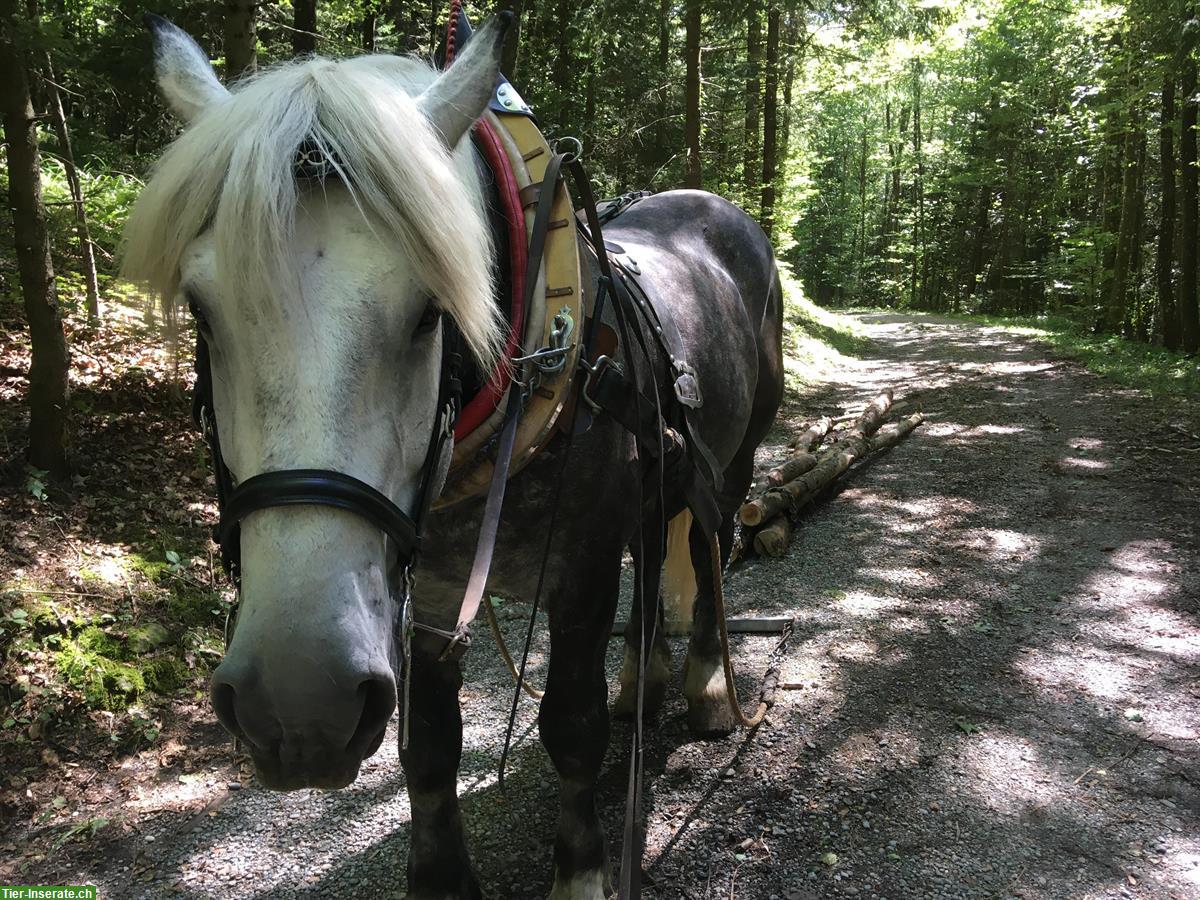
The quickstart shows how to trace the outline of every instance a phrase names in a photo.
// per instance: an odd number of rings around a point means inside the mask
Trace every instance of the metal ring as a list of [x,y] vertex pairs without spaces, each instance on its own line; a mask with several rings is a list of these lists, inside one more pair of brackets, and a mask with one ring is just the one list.
[[[563,136],[553,140],[551,145],[554,152],[563,156],[564,163],[570,163],[582,159],[584,152],[582,142],[577,137],[571,136]],[[559,145],[568,142],[572,143],[576,147],[574,151],[563,152],[559,149]]]

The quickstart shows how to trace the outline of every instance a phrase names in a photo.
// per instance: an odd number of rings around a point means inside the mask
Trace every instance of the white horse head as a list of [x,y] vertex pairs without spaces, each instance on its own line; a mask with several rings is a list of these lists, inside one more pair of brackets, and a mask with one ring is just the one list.
[[[215,404],[225,463],[239,481],[266,471],[312,468],[340,471],[372,485],[403,509],[411,511],[435,420],[442,352],[439,310],[449,315],[486,371],[497,355],[501,330],[492,296],[490,239],[467,134],[493,91],[507,20],[499,17],[480,30],[453,66],[441,75],[420,61],[379,55],[342,61],[314,59],[279,66],[226,91],[195,41],[165,20],[151,18],[158,83],[187,128],[159,161],[125,228],[125,271],[160,294],[169,307],[186,298],[210,347]],[[241,524],[242,605],[235,637],[213,680],[213,702],[224,725],[247,741],[265,784],[281,788],[346,785],[380,744],[396,698],[394,631],[397,611],[388,589],[388,542],[366,519],[322,505],[254,511]],[[323,179],[296,178],[296,156],[300,146],[315,147],[335,173]]]

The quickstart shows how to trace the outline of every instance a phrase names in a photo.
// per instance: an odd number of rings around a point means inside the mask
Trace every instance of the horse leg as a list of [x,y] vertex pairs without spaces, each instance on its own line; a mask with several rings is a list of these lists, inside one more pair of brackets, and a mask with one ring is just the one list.
[[[684,665],[684,693],[688,706],[688,725],[693,734],[700,736],[717,736],[732,733],[737,723],[729,706],[715,605],[715,588],[710,557],[709,539],[696,524],[689,533],[690,551],[697,587],[692,623],[692,632]],[[721,554],[720,568],[723,572],[730,556],[737,510],[749,489],[753,477],[754,444],[745,444],[724,473],[724,489],[717,498],[723,519],[718,534]]]
[[[632,720],[636,714],[638,655],[643,643],[643,635],[655,634],[650,652],[644,657],[645,675],[643,698],[644,718],[653,718],[662,706],[671,670],[671,653],[665,635],[664,610],[659,588],[664,553],[661,539],[659,545],[642,548],[637,541],[631,547],[636,572],[641,565],[642,577],[635,580],[630,618],[624,633],[625,643],[624,657],[619,676],[620,692],[613,706],[613,715],[620,720]],[[661,517],[655,513],[644,518],[643,525],[648,535],[660,529]]]
[[598,553],[590,547],[587,554],[576,555],[573,566],[563,567],[568,583],[580,585],[578,591],[556,590],[548,610],[551,644],[549,670],[538,719],[541,739],[557,771],[560,789],[560,818],[554,849],[554,882],[550,900],[603,900],[611,891],[611,875],[604,833],[596,809],[596,783],[607,747],[609,728],[604,660],[619,590],[620,570],[620,549]]
[[460,661],[438,661],[441,647],[423,649],[420,634],[413,642],[409,721],[409,748],[400,752],[400,759],[407,777],[412,813],[411,839],[407,865],[408,896],[414,900],[478,900],[482,895],[468,855],[456,788],[462,741],[462,723],[458,694],[463,681]]

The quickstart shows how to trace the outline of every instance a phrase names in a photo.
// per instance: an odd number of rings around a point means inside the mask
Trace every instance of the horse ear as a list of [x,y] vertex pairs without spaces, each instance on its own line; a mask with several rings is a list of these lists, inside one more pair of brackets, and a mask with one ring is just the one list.
[[448,69],[435,80],[421,95],[418,101],[421,110],[441,134],[448,148],[453,149],[485,110],[495,88],[504,44],[512,19],[512,12],[504,11],[494,16],[471,36],[470,41]]
[[153,37],[155,76],[161,91],[174,112],[188,123],[212,104],[223,101],[231,95],[218,79],[205,53],[190,35],[166,19],[153,14],[145,14],[143,22]]

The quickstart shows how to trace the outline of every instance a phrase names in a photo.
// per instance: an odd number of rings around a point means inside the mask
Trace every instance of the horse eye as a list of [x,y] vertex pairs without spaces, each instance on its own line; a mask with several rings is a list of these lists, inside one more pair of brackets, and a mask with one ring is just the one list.
[[435,328],[441,317],[441,311],[431,303],[425,308],[415,330],[415,335],[423,335],[429,333]]

